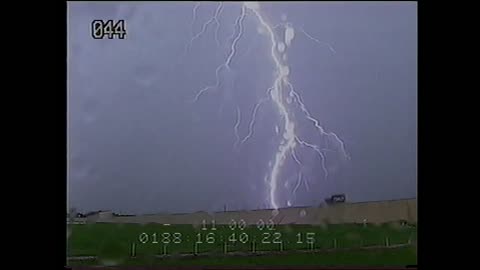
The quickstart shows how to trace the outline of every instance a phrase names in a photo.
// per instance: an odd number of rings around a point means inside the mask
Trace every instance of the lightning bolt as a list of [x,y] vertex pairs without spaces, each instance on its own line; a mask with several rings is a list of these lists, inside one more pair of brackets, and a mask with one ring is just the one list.
[[310,148],[316,152],[319,156],[321,160],[322,168],[324,172],[325,176],[325,179],[329,178],[328,177],[328,169],[327,171],[325,160],[326,160],[325,156],[322,152],[317,145],[314,145],[307,142],[303,141],[297,137],[295,137],[295,140],[300,144],[309,148]]
[[[298,145],[312,150],[318,155],[325,179],[329,177],[324,151],[330,151],[329,147],[321,148],[320,146],[302,139],[297,130],[296,123],[289,100],[294,99],[294,104],[298,105],[303,115],[313,126],[318,132],[321,137],[326,139],[325,143],[334,142],[336,147],[340,149],[342,156],[349,160],[350,158],[346,151],[344,142],[333,132],[327,132],[316,118],[314,118],[302,100],[301,96],[289,80],[290,69],[286,60],[285,48],[289,46],[294,34],[293,26],[290,22],[280,23],[272,27],[262,15],[259,2],[243,2],[240,15],[236,18],[233,32],[229,39],[231,41],[228,55],[223,63],[217,67],[215,71],[216,83],[205,87],[197,92],[193,102],[197,102],[204,93],[212,89],[218,89],[221,85],[221,72],[231,72],[231,63],[236,53],[236,47],[244,32],[243,22],[248,11],[255,19],[270,42],[270,52],[269,57],[272,61],[275,72],[272,85],[266,91],[267,96],[261,99],[255,104],[248,127],[248,134],[240,141],[239,129],[241,118],[240,107],[236,107],[237,116],[234,128],[235,139],[234,148],[247,142],[254,134],[254,128],[259,108],[268,101],[272,102],[279,116],[281,125],[277,125],[276,130],[281,129],[281,136],[278,146],[268,167],[269,171],[264,179],[267,184],[268,203],[276,210],[283,204],[279,200],[279,183],[282,177],[282,169],[284,169],[287,158],[290,155],[299,168],[298,177],[293,192],[294,196],[303,181],[307,191],[309,190],[308,180],[301,171],[304,166],[298,157],[295,150]],[[215,22],[217,26],[215,33],[215,39],[217,46],[221,45],[218,39],[218,30],[220,26],[218,19],[223,7],[220,2],[213,17],[203,24],[202,31],[193,37],[189,45],[206,31],[209,24]],[[286,43],[278,42],[274,29],[284,26]],[[327,45],[332,52],[336,53],[332,46],[313,37],[301,28],[300,31],[309,39],[319,44]],[[287,205],[291,206],[291,201],[287,199]],[[194,13],[197,7],[195,4]]]
[[336,51],[329,43],[321,41],[313,37],[309,34],[302,28],[300,26],[300,31],[311,40],[317,43],[322,45],[326,45],[332,53],[336,54]]
[[196,19],[197,13],[197,11],[200,5],[200,2],[196,2],[194,7],[193,10],[192,14],[191,31],[193,36],[194,31],[194,27]]
[[[249,123],[249,131],[247,135],[242,139],[241,144],[243,144],[253,135],[254,131],[254,127],[256,119],[256,115],[258,110],[263,103],[269,100],[269,96],[267,96],[259,101],[255,106],[253,111],[251,119]],[[270,95],[270,93],[273,89],[274,88],[269,88],[267,91],[268,95]]]
[[[192,37],[189,43],[187,43],[185,47],[184,56],[188,54],[188,52],[193,44],[193,42],[204,34],[208,28],[209,24],[215,23],[216,25],[215,36],[218,46],[220,44],[217,37],[219,28],[220,28],[220,24],[218,20],[218,17],[223,9],[223,3],[219,2],[213,16],[202,25],[201,31]],[[198,1],[194,6],[192,14],[192,31],[193,33],[194,24],[196,20],[196,14],[200,4]]]
[[293,191],[294,194],[296,194],[296,192],[300,185],[302,180],[301,173],[302,172],[299,172],[298,179],[297,178],[297,183]]
[[309,187],[306,179],[303,178],[302,170],[304,166],[303,165],[297,157],[295,149],[293,149],[292,152],[292,157],[294,161],[298,164],[299,168],[297,183],[295,187],[292,192],[294,196],[296,196],[296,192],[298,189],[301,183],[304,182],[305,184],[306,189],[307,193],[309,191]]
[[[321,41],[311,35],[304,30],[303,27],[299,27],[300,32],[302,32],[306,37],[315,42],[318,44],[327,46],[332,53],[334,54],[338,53],[336,51],[331,44],[327,43],[328,42]],[[293,24],[289,22],[283,22],[285,23],[280,23],[274,26],[273,29],[277,29],[279,27],[293,27]]]
[[295,98],[296,102],[300,104],[300,107],[302,111],[306,116],[306,118],[314,124],[315,128],[319,131],[321,135],[326,136],[333,137],[334,141],[336,141],[340,146],[343,155],[346,159],[350,159],[350,157],[346,151],[344,142],[338,137],[338,135],[332,132],[326,132],[322,126],[320,124],[318,120],[311,116],[310,112],[308,110],[302,100],[300,96],[294,89],[292,85],[288,82],[287,83],[287,84],[290,88],[290,93],[292,93]]
[[[259,11],[259,7],[258,3],[245,3],[243,7],[247,6],[255,15],[261,24],[267,31],[269,35],[271,43],[271,57],[275,65],[277,72],[277,76],[275,80],[271,96],[280,114],[284,121],[284,126],[283,139],[279,146],[274,158],[274,163],[269,177],[270,197],[270,204],[275,209],[279,208],[276,198],[276,193],[280,171],[288,153],[293,151],[296,145],[296,140],[306,145],[312,145],[298,139],[295,133],[295,125],[289,114],[286,106],[283,101],[282,95],[283,85],[286,84],[291,85],[288,81],[289,70],[287,66],[282,65],[275,52],[277,45],[273,28],[268,25]],[[292,91],[294,91],[292,86]],[[321,156],[323,156],[320,151]]]
[[211,89],[217,89],[220,85],[220,81],[219,74],[222,69],[226,69],[227,72],[231,71],[230,70],[230,65],[234,55],[235,55],[236,50],[236,46],[239,40],[243,34],[243,21],[245,17],[246,13],[246,11],[245,7],[242,7],[241,14],[236,20],[234,27],[234,34],[235,36],[236,28],[240,29],[239,30],[237,34],[234,38],[230,48],[230,52],[227,58],[223,64],[217,67],[216,72],[216,84],[213,86],[211,85],[204,88],[199,91],[195,97],[193,101],[193,102],[197,102],[199,98],[200,98],[202,94]]
[[304,166],[303,165],[299,160],[296,154],[296,152],[294,148],[292,151],[292,157],[294,160],[299,166],[300,167]]
[[220,48],[220,42],[218,38],[218,34],[220,27],[220,22],[218,21],[218,17],[221,13],[223,9],[223,4],[224,3],[220,2],[217,8],[216,12],[214,16],[214,20],[216,25],[215,34],[215,40],[218,48],[219,46]]
[[236,139],[236,140],[234,144],[234,148],[236,149],[240,140],[239,131],[238,133],[238,128],[240,124],[241,118],[241,112],[239,107],[237,105],[236,109],[237,115],[236,122],[234,126],[234,132]]

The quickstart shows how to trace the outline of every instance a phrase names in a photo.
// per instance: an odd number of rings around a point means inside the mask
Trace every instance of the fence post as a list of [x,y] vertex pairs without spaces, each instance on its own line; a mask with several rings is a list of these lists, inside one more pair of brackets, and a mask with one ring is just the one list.
[[389,238],[387,237],[385,237],[385,244],[388,248],[389,246]]
[[333,242],[334,246],[334,249],[338,248],[337,247],[337,240],[335,237]]
[[130,254],[132,258],[135,258],[136,256],[136,247],[135,242],[132,242],[131,249],[131,254]]

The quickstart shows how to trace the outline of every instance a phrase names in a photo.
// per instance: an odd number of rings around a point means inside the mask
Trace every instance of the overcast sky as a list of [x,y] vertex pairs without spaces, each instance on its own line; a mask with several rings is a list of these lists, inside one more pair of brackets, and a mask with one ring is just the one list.
[[[224,68],[220,73],[220,87],[207,91],[193,104],[192,99],[204,87],[216,84],[215,69],[224,62],[230,52],[231,36],[240,30],[233,26],[242,9],[241,2],[226,2],[219,16],[218,45],[215,39],[215,21],[208,25],[204,34],[195,39],[187,52],[184,47],[214,14],[219,3],[203,3],[198,7],[194,25],[192,19],[195,2],[86,3],[68,2],[68,203],[81,211],[108,209],[125,213],[186,212],[203,210],[246,209],[269,207],[268,184],[265,179],[269,172],[283,132],[282,119],[272,100],[265,102],[258,110],[253,136],[243,144],[234,148],[236,122],[239,137],[243,139],[249,133],[249,123],[255,104],[266,95],[266,90],[273,85],[276,70],[270,54],[271,44],[268,35],[259,33],[259,20],[249,11],[243,22],[243,34],[236,45],[229,72]],[[298,102],[286,103],[295,123],[297,134],[310,143],[334,149],[325,153],[328,178],[324,177],[320,157],[311,149],[298,146],[295,151],[302,163],[302,181],[298,182],[298,168],[289,155],[278,176],[277,200],[280,206],[318,204],[331,194],[345,193],[349,201],[383,200],[416,197],[417,177],[417,5],[413,2],[273,2],[260,4],[260,11],[271,26],[288,21],[296,31],[284,62],[290,69],[289,80],[301,96],[310,113],[328,131],[335,132],[344,143],[351,160],[342,159],[337,146],[326,141],[301,112]],[[91,20],[124,19],[127,32],[126,39],[94,40],[90,33]],[[281,40],[285,27],[275,27],[276,39]],[[300,28],[318,41],[308,38]]]

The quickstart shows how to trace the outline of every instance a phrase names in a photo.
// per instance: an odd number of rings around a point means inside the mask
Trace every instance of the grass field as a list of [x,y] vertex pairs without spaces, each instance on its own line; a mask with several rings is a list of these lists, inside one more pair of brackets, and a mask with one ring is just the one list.
[[[259,228],[255,226],[221,226],[202,228],[189,225],[179,225],[165,226],[161,224],[88,224],[86,225],[70,225],[71,235],[68,242],[68,256],[97,256],[98,260],[89,262],[72,262],[71,265],[102,264],[112,262],[123,265],[150,265],[154,264],[171,265],[357,265],[382,266],[416,264],[416,253],[415,246],[391,249],[360,250],[361,247],[395,245],[416,242],[416,228],[392,224],[368,225],[349,224],[322,226],[300,225],[285,225]],[[281,254],[256,256],[228,256],[228,254],[237,254],[252,255],[269,251],[285,252]],[[292,253],[296,250],[312,250],[321,251],[314,253]],[[199,254],[195,257],[177,257],[183,254]],[[130,258],[133,247],[136,258]],[[155,255],[165,255],[163,258],[155,258]],[[341,249],[352,248],[348,252]]]

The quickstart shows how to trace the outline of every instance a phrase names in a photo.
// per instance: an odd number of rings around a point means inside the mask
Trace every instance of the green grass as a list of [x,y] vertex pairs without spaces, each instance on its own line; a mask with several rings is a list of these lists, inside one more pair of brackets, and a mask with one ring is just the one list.
[[[168,266],[190,266],[194,265],[203,266],[297,266],[392,266],[399,266],[412,265],[417,263],[416,251],[413,247],[381,250],[368,250],[342,251],[327,253],[315,253],[275,255],[242,257],[208,257],[183,259],[157,259],[142,257],[136,259],[126,258],[119,260],[114,260],[121,265],[128,266],[132,265],[145,266],[161,265]],[[72,263],[69,265],[102,265],[102,260],[97,261],[78,263]]]
[[[331,225],[326,227],[306,225],[287,225],[277,226],[271,230],[266,229],[260,230],[255,226],[247,227],[241,230],[237,227],[233,230],[226,226],[216,226],[216,230],[196,228],[190,225],[180,225],[164,226],[160,224],[92,224],[88,225],[75,225],[71,227],[72,233],[69,239],[68,256],[76,256],[87,255],[98,256],[99,260],[92,264],[100,264],[105,260],[112,260],[126,265],[131,264],[147,265],[152,264],[193,265],[248,265],[260,263],[264,265],[376,265],[397,265],[416,264],[416,253],[410,248],[383,250],[370,250],[344,251],[310,254],[299,254],[271,255],[248,257],[225,257],[221,256],[188,258],[154,259],[152,255],[163,254],[166,250],[167,254],[193,253],[196,245],[197,253],[214,253],[223,254],[226,242],[228,252],[239,251],[250,252],[255,241],[255,250],[260,251],[310,249],[306,239],[307,235],[313,238],[315,249],[332,249],[336,240],[336,248],[354,248],[364,246],[385,245],[385,238],[388,237],[390,245],[399,244],[408,242],[409,238],[416,239],[416,228],[396,226],[390,224],[361,226],[353,224]],[[132,243],[136,245],[137,259],[129,259]],[[140,239],[141,234],[144,238]],[[80,264],[89,264],[85,262]]]

